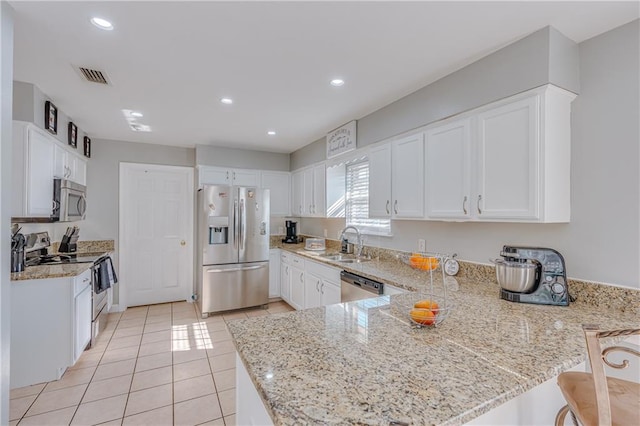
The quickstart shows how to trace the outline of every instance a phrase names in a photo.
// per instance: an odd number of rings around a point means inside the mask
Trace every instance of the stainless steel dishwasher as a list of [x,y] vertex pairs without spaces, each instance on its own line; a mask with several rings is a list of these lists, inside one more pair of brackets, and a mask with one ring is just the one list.
[[341,271],[341,303],[382,296],[384,284],[346,271]]

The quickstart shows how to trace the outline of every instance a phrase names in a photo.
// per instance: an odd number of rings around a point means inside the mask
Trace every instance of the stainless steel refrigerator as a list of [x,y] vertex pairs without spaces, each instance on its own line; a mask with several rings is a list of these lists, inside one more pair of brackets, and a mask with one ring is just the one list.
[[205,185],[198,193],[198,250],[197,259],[199,266],[197,285],[197,302],[201,313],[205,318],[210,313],[267,304],[269,288],[269,190],[251,187],[242,187],[218,185]]

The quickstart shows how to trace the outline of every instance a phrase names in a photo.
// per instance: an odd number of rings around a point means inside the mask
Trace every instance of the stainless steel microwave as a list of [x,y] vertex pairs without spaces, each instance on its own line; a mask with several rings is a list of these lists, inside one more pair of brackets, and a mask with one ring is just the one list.
[[68,222],[81,220],[85,219],[87,203],[86,196],[86,186],[64,179],[54,179],[53,204],[52,221]]

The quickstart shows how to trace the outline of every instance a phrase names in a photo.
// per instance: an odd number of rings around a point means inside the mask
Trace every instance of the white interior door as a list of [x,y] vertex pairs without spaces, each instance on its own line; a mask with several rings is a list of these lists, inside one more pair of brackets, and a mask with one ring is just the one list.
[[120,301],[123,307],[158,303],[189,299],[193,289],[193,216],[194,200],[193,169],[184,167],[121,163],[120,168],[120,258]]

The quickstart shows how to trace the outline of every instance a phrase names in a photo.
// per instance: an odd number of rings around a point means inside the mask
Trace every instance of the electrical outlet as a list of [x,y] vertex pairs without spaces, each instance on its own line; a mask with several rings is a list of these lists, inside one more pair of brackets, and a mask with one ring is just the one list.
[[418,251],[421,252],[426,252],[426,240],[424,239],[418,239]]
[[327,237],[328,235],[328,230],[326,229],[324,229],[324,237]]

